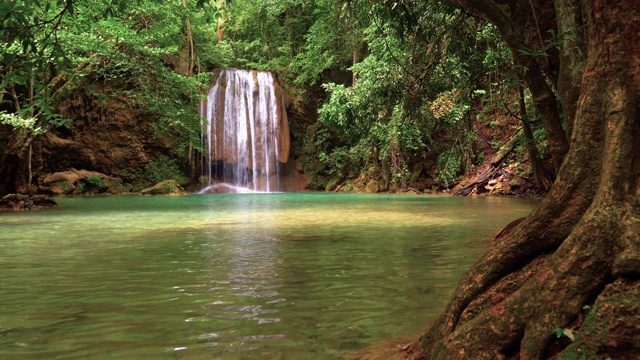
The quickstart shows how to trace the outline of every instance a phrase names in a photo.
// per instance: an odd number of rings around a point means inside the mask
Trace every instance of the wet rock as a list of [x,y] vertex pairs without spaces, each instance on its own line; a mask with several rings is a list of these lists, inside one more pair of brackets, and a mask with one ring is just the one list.
[[[65,172],[71,169],[86,169],[117,178],[123,179],[127,182],[139,181],[137,174],[150,160],[159,156],[167,149],[174,146],[171,140],[157,136],[149,119],[150,115],[145,107],[137,105],[130,97],[123,95],[110,96],[106,102],[99,100],[94,97],[77,94],[62,101],[57,108],[63,118],[74,119],[69,129],[58,129],[47,132],[43,137],[41,153],[34,149],[35,169],[42,165],[42,170],[36,175],[40,178],[58,172]],[[97,85],[102,89],[97,91],[111,94],[111,83]],[[106,193],[114,193],[108,186]],[[39,155],[43,158],[39,164]],[[83,193],[79,191],[73,193]]]
[[144,189],[141,191],[142,195],[181,195],[186,193],[180,185],[179,185],[177,181],[173,180],[166,180],[161,182],[160,182],[153,186],[149,188]]
[[36,210],[44,208],[55,207],[59,206],[52,198],[48,196],[40,195],[30,196],[22,194],[9,194],[0,199],[0,210],[12,210],[16,211],[23,210]]

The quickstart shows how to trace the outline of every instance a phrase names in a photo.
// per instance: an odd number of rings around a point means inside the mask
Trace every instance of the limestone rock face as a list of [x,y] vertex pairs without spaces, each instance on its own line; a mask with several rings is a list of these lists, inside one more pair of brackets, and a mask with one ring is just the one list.
[[287,163],[289,159],[290,147],[290,134],[288,118],[285,102],[286,96],[279,84],[274,80],[274,84],[273,84],[275,96],[278,101],[276,101],[277,108],[278,128],[277,134],[278,134],[277,142],[278,150],[278,161],[281,163]]
[[[57,108],[63,117],[73,119],[69,129],[63,128],[47,132],[43,137],[43,141],[34,146],[34,168],[40,177],[50,173],[65,172],[71,169],[86,169],[118,178],[130,183],[138,180],[134,175],[151,160],[167,153],[167,149],[173,147],[171,140],[157,137],[152,126],[154,122],[145,110],[134,103],[133,99],[122,96],[111,97],[105,102],[81,95],[64,100]],[[108,84],[96,90],[108,94],[111,90]]]

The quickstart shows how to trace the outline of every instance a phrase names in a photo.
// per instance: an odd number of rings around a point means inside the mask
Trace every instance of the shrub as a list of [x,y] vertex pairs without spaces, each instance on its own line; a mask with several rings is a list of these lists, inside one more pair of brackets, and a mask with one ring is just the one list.
[[157,158],[151,159],[148,164],[144,167],[143,172],[144,177],[153,183],[158,183],[162,181],[171,179],[176,180],[179,184],[184,184],[188,183],[188,179],[174,159],[168,157],[163,155]]
[[100,177],[97,175],[91,175],[86,178],[86,182],[92,186],[97,188],[101,188],[104,187],[104,180]]

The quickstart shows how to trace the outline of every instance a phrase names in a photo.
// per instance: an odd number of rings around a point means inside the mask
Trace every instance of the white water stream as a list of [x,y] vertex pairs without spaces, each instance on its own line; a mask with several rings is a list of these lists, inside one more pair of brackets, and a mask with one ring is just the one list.
[[206,101],[201,104],[202,117],[206,119],[204,126],[203,144],[207,151],[203,160],[203,175],[208,177],[209,187],[222,183],[231,185],[235,188],[243,188],[256,192],[272,192],[280,190],[279,177],[279,144],[281,119],[278,106],[283,106],[282,95],[276,96],[274,76],[270,73],[232,69],[223,69],[215,84],[210,90]]

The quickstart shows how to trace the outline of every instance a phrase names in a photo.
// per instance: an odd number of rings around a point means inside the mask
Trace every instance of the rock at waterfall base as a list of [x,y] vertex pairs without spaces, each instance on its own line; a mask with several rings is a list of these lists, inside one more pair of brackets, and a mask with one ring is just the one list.
[[143,189],[141,192],[142,195],[181,195],[186,194],[184,190],[178,183],[176,180],[167,180],[160,182],[153,186],[149,188]]

